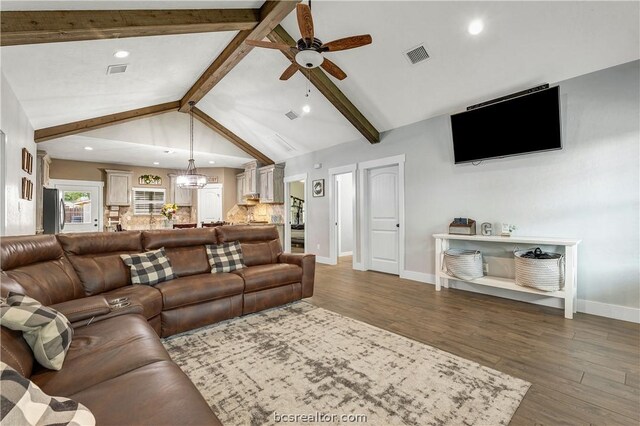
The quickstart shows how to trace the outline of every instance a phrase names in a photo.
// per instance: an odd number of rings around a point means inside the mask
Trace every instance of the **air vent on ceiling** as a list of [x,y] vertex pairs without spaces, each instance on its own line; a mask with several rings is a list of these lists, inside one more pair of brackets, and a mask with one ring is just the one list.
[[128,65],[126,64],[120,64],[116,65],[109,65],[107,68],[107,75],[122,73],[126,71]]
[[424,61],[430,57],[426,50],[422,44],[409,50],[404,53],[409,62],[414,65]]
[[277,144],[288,152],[295,151],[295,148],[287,142],[285,141],[283,137],[278,134],[275,134],[273,139]]
[[299,116],[299,115],[292,111],[290,111],[284,114],[291,120],[294,120],[300,117]]

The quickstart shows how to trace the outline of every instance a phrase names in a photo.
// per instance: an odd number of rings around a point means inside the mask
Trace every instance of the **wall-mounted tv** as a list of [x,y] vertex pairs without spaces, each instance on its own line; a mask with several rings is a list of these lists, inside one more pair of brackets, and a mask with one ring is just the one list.
[[451,116],[455,163],[475,162],[487,159],[504,157],[542,151],[562,149],[561,137],[559,87],[553,87],[457,114]]

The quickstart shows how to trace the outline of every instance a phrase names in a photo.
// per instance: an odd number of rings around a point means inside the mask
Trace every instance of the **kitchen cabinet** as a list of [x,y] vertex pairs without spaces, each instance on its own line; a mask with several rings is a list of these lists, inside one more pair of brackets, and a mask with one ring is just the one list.
[[192,206],[193,202],[193,191],[189,189],[185,189],[178,187],[177,182],[177,174],[169,174],[170,181],[170,185],[169,202],[172,202],[179,206]]
[[129,206],[131,203],[131,195],[132,177],[133,171],[111,170],[105,170],[107,176],[106,189],[106,199],[105,204],[108,206]]
[[236,189],[236,204],[239,205],[247,205],[246,199],[244,197],[245,175],[244,172],[236,175],[237,182]]
[[268,165],[270,166],[265,166],[258,169],[258,173],[260,185],[260,202],[267,204],[275,204],[284,203],[284,165]]
[[258,170],[261,164],[256,160],[255,160],[248,163],[244,164],[244,173],[243,196],[246,198],[255,198],[255,195],[259,193],[260,187],[259,175]]

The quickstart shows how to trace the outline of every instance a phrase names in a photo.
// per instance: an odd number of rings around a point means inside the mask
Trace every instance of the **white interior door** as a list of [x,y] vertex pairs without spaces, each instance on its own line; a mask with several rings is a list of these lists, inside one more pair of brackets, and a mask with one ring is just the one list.
[[51,181],[54,187],[58,189],[60,196],[64,202],[65,212],[65,227],[59,232],[64,233],[91,232],[99,232],[103,231],[102,223],[103,219],[102,199],[103,183],[99,182],[77,181],[77,184],[72,181]]
[[369,269],[399,275],[399,172],[398,165],[369,170],[368,175],[368,215],[369,237],[368,263]]
[[207,222],[218,222],[223,220],[222,215],[222,184],[210,184],[201,189],[198,190],[198,223]]

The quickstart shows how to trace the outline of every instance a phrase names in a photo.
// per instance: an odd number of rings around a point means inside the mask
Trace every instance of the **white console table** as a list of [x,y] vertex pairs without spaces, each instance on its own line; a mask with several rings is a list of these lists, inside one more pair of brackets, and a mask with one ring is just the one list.
[[[571,319],[576,311],[577,297],[577,247],[581,240],[548,238],[522,237],[513,236],[509,237],[473,235],[469,236],[450,234],[434,234],[435,244],[436,284],[436,290],[440,291],[442,286],[449,288],[449,279],[492,287],[533,294],[564,299],[565,318]],[[548,292],[516,285],[514,279],[486,276],[472,280],[464,280],[452,277],[442,271],[443,253],[449,248],[451,240],[458,240],[470,242],[486,242],[495,243],[563,246],[565,250],[565,282],[564,287],[561,291]]]

